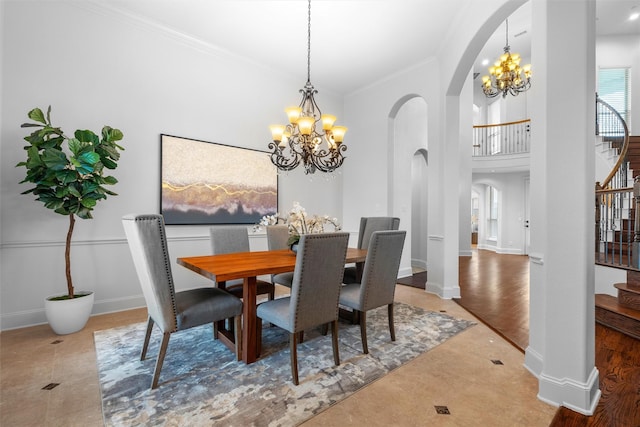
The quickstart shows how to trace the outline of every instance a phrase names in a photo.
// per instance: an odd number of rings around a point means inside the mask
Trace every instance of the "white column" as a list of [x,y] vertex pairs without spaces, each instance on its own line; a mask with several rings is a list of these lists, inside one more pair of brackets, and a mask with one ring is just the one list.
[[[460,297],[459,276],[459,214],[460,170],[460,96],[445,95],[444,138],[436,144],[430,146],[430,155],[435,154],[433,161],[440,164],[434,164],[430,158],[429,173],[429,182],[437,183],[429,193],[429,235],[428,239],[429,267],[428,280],[426,284],[426,291],[436,294],[445,299]],[[435,175],[433,180],[431,174]]]
[[474,82],[472,73],[471,71],[466,80],[460,95],[460,135],[459,164],[460,164],[459,187],[459,256],[471,256],[471,196],[472,174],[473,126],[473,86]]
[[539,399],[563,406],[584,414],[592,414],[600,395],[598,387],[598,372],[595,367],[594,318],[594,226],[593,222],[594,184],[595,62],[595,1],[534,0],[532,4],[532,61],[533,81],[530,93],[532,104],[531,193],[530,340],[524,363],[539,379]]

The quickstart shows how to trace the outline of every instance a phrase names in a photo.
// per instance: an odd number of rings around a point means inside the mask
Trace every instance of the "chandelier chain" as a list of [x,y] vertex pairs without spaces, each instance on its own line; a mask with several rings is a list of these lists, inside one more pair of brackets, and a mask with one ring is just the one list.
[[310,83],[310,67],[311,45],[311,0],[308,0],[308,34],[307,47],[308,45],[307,54],[307,82]]
[[505,20],[506,24],[505,41],[505,52],[509,50],[510,48],[508,40],[508,19]]

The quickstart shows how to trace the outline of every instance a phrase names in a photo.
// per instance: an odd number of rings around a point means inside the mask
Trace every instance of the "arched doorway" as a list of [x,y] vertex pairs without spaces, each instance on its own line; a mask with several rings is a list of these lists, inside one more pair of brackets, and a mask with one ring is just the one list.
[[407,234],[399,274],[402,277],[411,275],[414,257],[421,261],[422,268],[426,267],[427,221],[428,170],[427,165],[427,104],[423,97],[416,95],[407,95],[396,102],[389,115],[389,143],[388,147],[389,175],[389,187],[390,215],[400,218],[401,228],[406,230]]

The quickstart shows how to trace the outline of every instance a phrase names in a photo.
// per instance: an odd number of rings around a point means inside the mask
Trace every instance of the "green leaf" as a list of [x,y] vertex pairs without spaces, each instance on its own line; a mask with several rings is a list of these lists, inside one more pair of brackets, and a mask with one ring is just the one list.
[[98,144],[99,142],[99,137],[93,132],[89,130],[76,130],[74,134],[75,138],[82,142],[88,142],[92,144]]
[[77,198],[81,198],[82,196],[82,195],[79,189],[78,190],[75,186],[72,186],[68,187],[68,193]]
[[100,159],[100,157],[96,152],[92,151],[88,152],[85,152],[80,155],[77,159],[84,164],[93,165],[97,163]]
[[33,120],[46,125],[47,123],[44,116],[43,111],[38,108],[34,108],[28,113],[28,117]]
[[65,186],[77,181],[78,177],[77,171],[69,170],[66,169],[61,171],[56,172],[56,177],[60,183],[61,185]]
[[107,168],[108,169],[114,169],[117,167],[117,163],[109,158],[103,157],[102,160],[103,166]]
[[102,130],[102,134],[103,140],[110,142],[122,140],[123,136],[123,133],[118,129],[111,128],[110,126],[104,126]]
[[42,160],[47,167],[55,171],[59,170],[63,170],[69,163],[69,162],[65,154],[61,151],[57,149],[53,148],[45,149],[42,155]]
[[91,210],[83,207],[84,208],[80,208],[76,211],[76,215],[80,218],[85,219],[89,219],[93,218],[91,214]]
[[94,199],[88,199],[86,198],[81,200],[81,203],[84,207],[89,208],[93,208],[95,205],[96,207],[97,201]]
[[45,202],[45,207],[49,209],[52,209],[57,212],[59,208],[60,209],[64,207],[64,201],[59,199],[52,199],[50,200]]
[[60,208],[55,209],[55,212],[59,214],[67,216],[71,214],[71,212],[68,208],[64,207],[60,207]]
[[115,177],[111,176],[107,176],[103,178],[105,184],[111,185],[115,185],[118,181]]

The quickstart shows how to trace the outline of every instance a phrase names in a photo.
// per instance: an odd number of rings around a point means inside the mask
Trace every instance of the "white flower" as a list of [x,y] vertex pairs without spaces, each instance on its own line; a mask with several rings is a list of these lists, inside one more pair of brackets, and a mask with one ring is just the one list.
[[259,231],[264,227],[280,223],[281,221],[289,227],[289,232],[291,236],[299,236],[300,234],[319,233],[325,232],[325,225],[331,224],[335,231],[342,229],[336,217],[331,218],[327,215],[320,216],[316,215],[312,216],[307,215],[305,208],[296,201],[286,218],[281,218],[278,213],[271,215],[267,215],[263,216],[258,224],[254,225],[254,231]]

